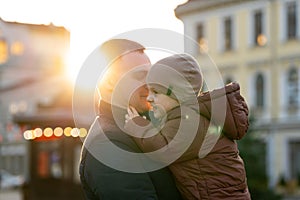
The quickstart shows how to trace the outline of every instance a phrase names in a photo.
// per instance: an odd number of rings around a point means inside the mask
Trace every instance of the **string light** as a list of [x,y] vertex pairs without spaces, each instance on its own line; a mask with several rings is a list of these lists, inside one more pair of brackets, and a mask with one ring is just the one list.
[[62,137],[63,135],[67,137],[71,137],[70,136],[77,138],[75,137],[80,137],[82,138],[87,136],[87,130],[84,128],[75,128],[67,127],[65,128],[57,127],[53,130],[52,128],[48,127],[43,130],[40,128],[36,128],[33,130],[27,130],[23,132],[23,136],[25,140],[33,140],[37,138],[39,138],[43,136],[49,138],[53,136],[53,135],[56,137]]

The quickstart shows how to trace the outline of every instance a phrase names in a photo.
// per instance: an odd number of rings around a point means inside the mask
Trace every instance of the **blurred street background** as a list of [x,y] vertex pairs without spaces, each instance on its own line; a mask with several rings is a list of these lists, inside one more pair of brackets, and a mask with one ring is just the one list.
[[[241,93],[247,101],[250,111],[250,128],[245,138],[237,142],[246,167],[249,187],[253,200],[300,199],[300,0],[169,0],[161,1],[157,0],[111,1],[100,2],[95,0],[70,2],[71,1],[2,0],[0,8],[0,200],[58,200],[62,199],[82,200],[83,196],[78,173],[78,164],[80,157],[80,150],[94,116],[89,115],[91,106],[95,104],[94,99],[88,99],[84,87],[79,89],[82,95],[78,109],[82,116],[75,123],[72,108],[72,100],[76,76],[85,59],[96,47],[109,38],[124,32],[140,28],[160,28],[170,30],[184,35],[182,41],[174,41],[181,45],[185,52],[193,56],[198,60],[205,78],[205,91],[221,87],[236,80],[241,86]],[[166,55],[165,51],[157,49],[157,52],[148,51],[152,62]]]

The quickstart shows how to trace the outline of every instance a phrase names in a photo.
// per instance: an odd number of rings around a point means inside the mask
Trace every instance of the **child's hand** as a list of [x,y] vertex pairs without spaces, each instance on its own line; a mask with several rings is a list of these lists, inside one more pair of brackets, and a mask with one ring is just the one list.
[[128,114],[125,115],[125,123],[126,123],[130,120],[131,120],[136,117],[139,116],[140,116],[135,108],[131,106],[130,105],[127,109]]
[[130,106],[127,109],[128,114],[125,115],[125,120],[124,129],[126,132],[128,134],[134,137],[138,138],[145,137],[144,135],[150,133],[148,137],[150,137],[157,133],[157,131],[156,129],[154,133],[151,133],[154,131],[148,131],[153,129],[153,127],[152,123],[148,120],[147,120],[146,116],[140,116],[136,109],[134,107]]

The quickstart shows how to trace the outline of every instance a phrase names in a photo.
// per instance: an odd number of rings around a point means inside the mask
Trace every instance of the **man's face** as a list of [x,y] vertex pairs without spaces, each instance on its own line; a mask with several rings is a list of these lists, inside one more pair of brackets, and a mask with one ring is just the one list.
[[132,94],[129,101],[129,104],[135,108],[139,113],[142,113],[150,110],[150,104],[147,100],[148,92],[147,86],[145,85],[136,89]]
[[147,86],[145,84],[145,78],[149,69],[151,64],[149,59],[145,53],[135,51],[130,53],[123,56],[119,59],[118,64],[122,70],[119,71],[120,75],[120,79],[123,78],[129,83],[128,87],[123,89],[126,90],[126,94],[130,95],[129,100],[129,105],[133,106],[139,113],[141,113],[149,110],[150,106],[147,100],[148,92]]

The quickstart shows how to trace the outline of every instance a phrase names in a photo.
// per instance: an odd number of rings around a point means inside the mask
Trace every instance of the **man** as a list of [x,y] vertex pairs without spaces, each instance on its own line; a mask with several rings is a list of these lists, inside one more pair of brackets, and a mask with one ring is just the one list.
[[[144,47],[137,43],[129,40],[121,39],[113,39],[102,44],[100,49],[105,56],[109,66],[102,80],[99,88],[101,96],[101,100],[99,104],[99,116],[91,127],[83,147],[80,165],[80,176],[84,191],[87,199],[115,200],[120,199],[139,199],[143,200],[152,199],[169,199],[171,200],[182,199],[176,187],[172,176],[168,169],[166,168],[151,172],[141,172],[137,173],[124,171],[109,165],[110,161],[117,164],[118,167],[127,166],[129,160],[123,159],[119,156],[114,156],[112,150],[110,159],[104,156],[107,162],[103,161],[101,156],[106,152],[106,156],[110,154],[109,150],[105,149],[106,145],[110,142],[117,147],[127,152],[142,153],[130,136],[123,132],[124,120],[128,105],[135,106],[139,114],[148,111],[149,107],[147,100],[148,91],[144,83],[144,79],[150,66],[150,60],[144,52]],[[143,165],[139,163],[135,165]]]

